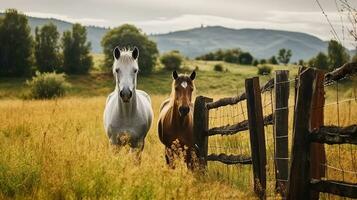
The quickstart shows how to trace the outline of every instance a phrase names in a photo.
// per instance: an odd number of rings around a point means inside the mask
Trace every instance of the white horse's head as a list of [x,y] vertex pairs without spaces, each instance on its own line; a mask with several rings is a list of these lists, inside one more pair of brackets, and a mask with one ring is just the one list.
[[114,57],[113,72],[116,82],[116,89],[120,96],[124,102],[129,102],[136,88],[138,68],[138,61],[139,51],[137,47],[132,50],[123,49],[119,49],[119,47],[115,47],[113,54]]

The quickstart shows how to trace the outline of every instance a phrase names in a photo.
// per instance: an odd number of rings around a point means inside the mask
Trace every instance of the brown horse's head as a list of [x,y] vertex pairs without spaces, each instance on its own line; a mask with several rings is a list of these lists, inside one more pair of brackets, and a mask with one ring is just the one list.
[[179,76],[175,70],[172,74],[173,79],[174,79],[172,87],[172,92],[173,96],[174,104],[178,106],[179,115],[183,117],[186,116],[190,111],[192,97],[192,94],[195,88],[194,84],[194,80],[196,75],[195,71],[192,72],[190,76],[181,74]]

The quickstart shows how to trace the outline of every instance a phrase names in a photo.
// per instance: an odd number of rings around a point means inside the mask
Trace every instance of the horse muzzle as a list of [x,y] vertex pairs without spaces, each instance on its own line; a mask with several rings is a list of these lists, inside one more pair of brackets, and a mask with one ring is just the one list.
[[128,102],[129,102],[132,96],[132,91],[130,89],[126,88],[122,89],[124,90],[121,90],[119,94],[123,101],[127,103]]
[[188,106],[180,106],[179,108],[179,112],[180,116],[184,117],[185,116],[189,113],[190,109]]

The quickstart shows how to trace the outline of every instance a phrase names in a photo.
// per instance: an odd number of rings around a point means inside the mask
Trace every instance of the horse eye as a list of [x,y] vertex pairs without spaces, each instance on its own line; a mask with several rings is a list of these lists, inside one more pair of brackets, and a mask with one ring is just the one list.
[[134,73],[137,73],[139,71],[136,69],[134,69]]
[[115,70],[117,74],[119,72],[119,68],[117,68]]

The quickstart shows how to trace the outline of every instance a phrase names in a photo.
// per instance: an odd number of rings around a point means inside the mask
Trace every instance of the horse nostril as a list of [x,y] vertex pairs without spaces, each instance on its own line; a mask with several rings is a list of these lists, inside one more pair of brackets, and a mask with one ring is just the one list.
[[124,95],[123,91],[120,91],[120,97],[123,97]]
[[129,98],[133,97],[132,96],[132,91],[129,91]]
[[189,111],[190,110],[189,107],[183,106],[182,105],[179,109],[179,111],[182,115],[186,115]]

